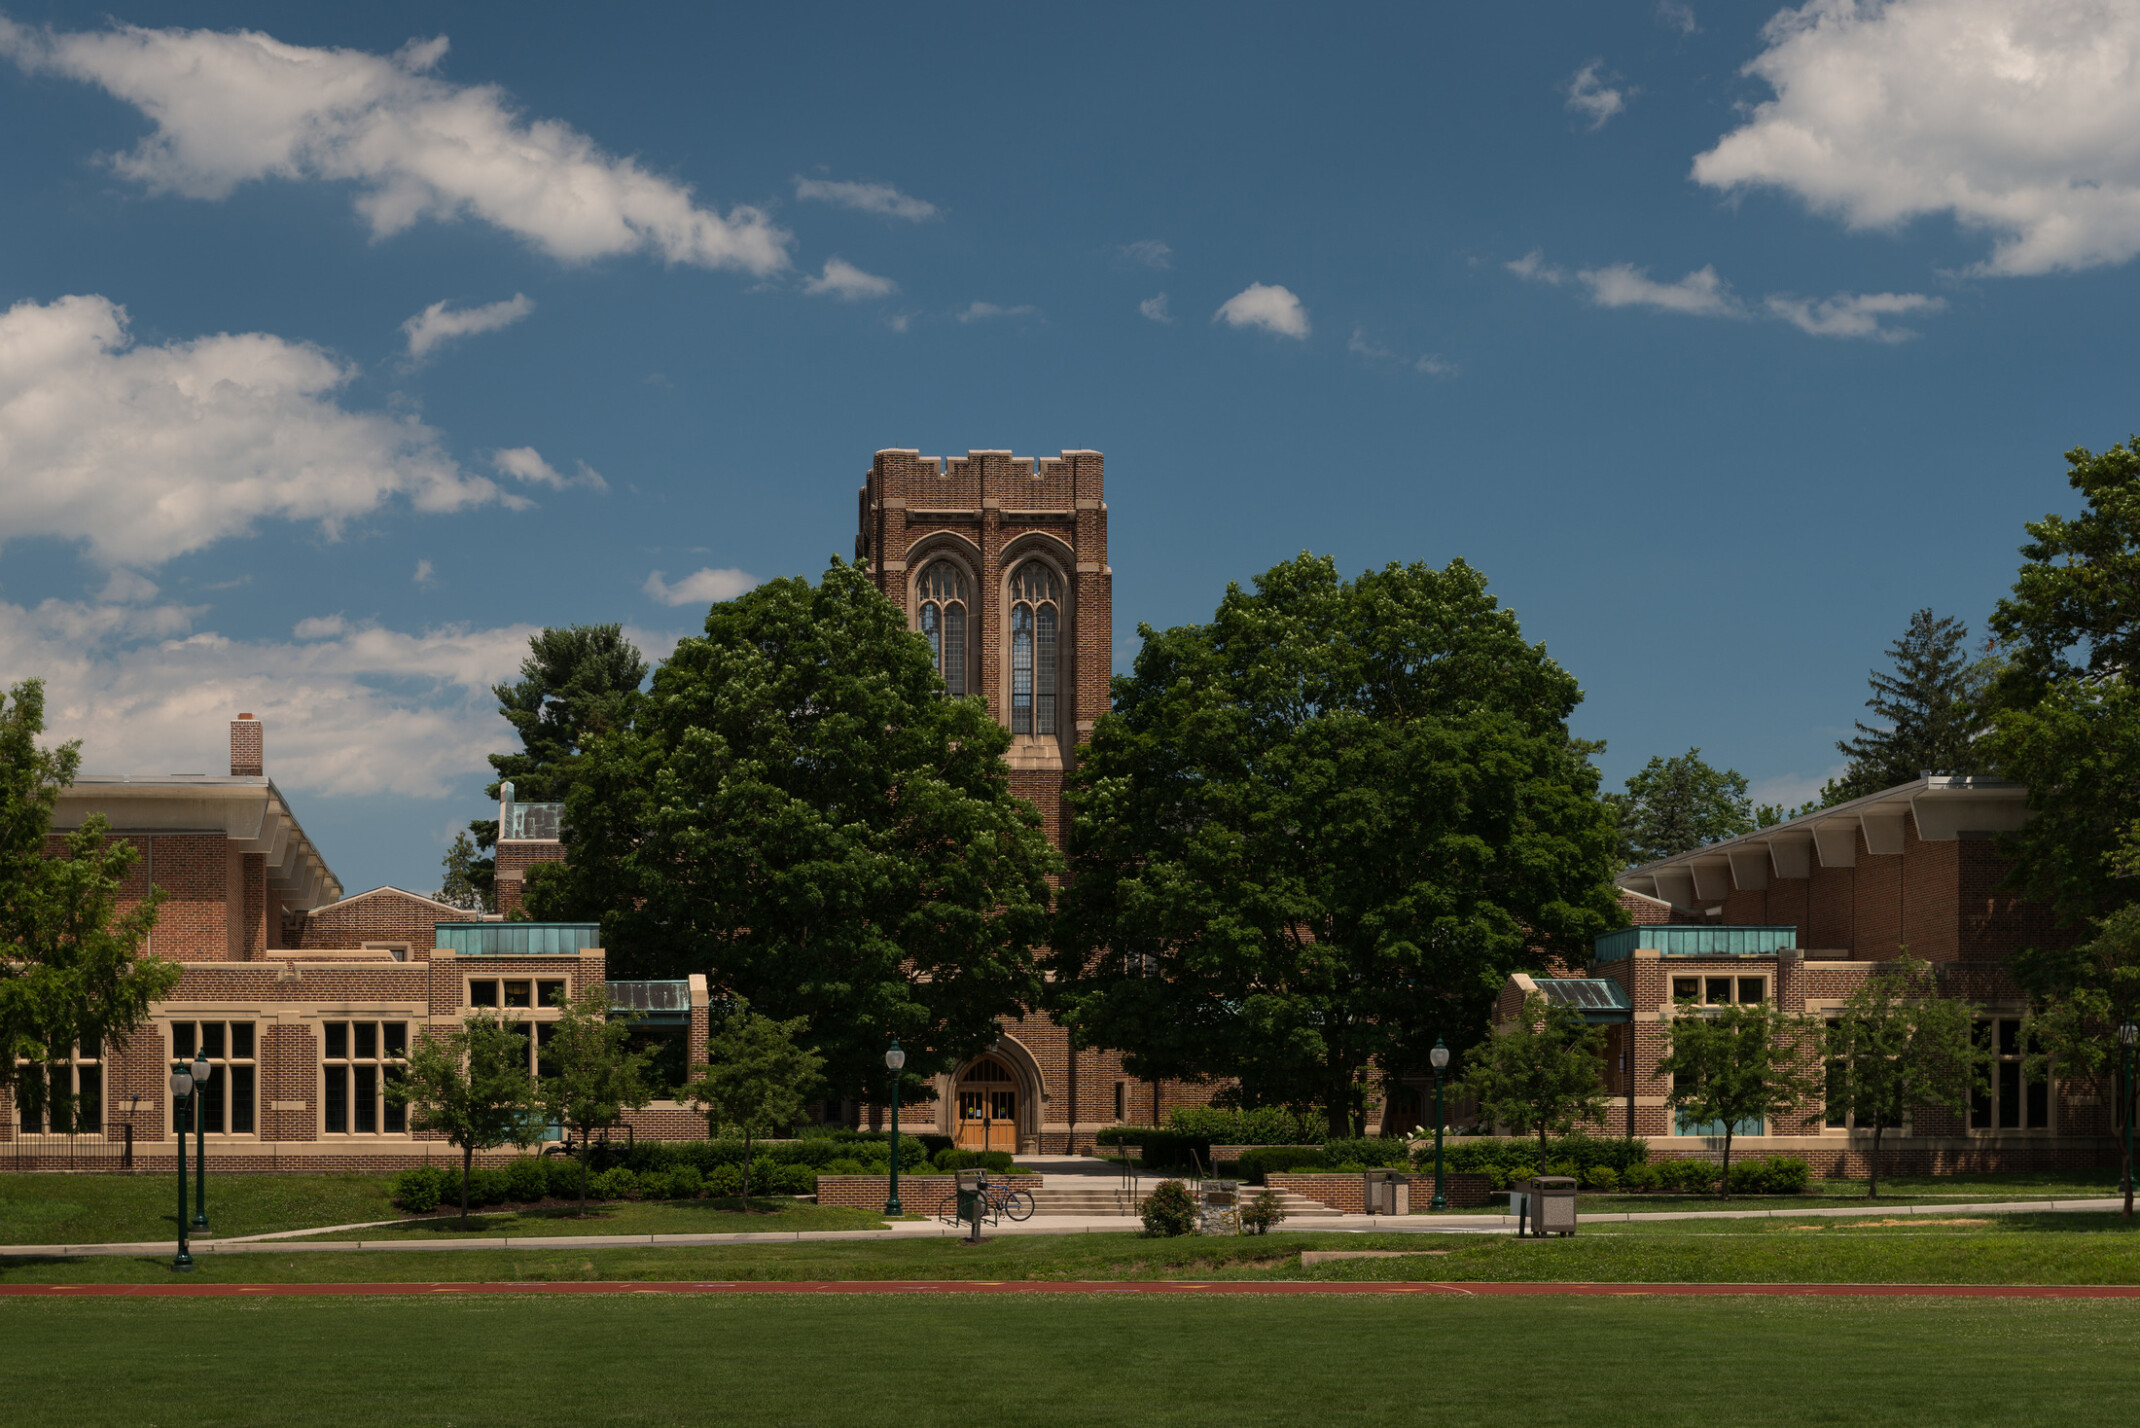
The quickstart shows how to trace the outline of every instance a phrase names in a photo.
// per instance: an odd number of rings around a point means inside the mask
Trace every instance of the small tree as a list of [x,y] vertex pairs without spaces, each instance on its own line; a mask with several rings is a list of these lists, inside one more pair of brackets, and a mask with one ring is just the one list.
[[528,1146],[540,1138],[543,1122],[535,1085],[527,1067],[526,1027],[485,1011],[450,1029],[427,1029],[412,1048],[404,1074],[388,1081],[385,1093],[389,1101],[411,1108],[413,1130],[440,1133],[463,1153],[459,1223],[466,1226],[473,1153],[509,1144]]
[[807,1096],[822,1086],[823,1057],[795,1040],[808,1027],[808,1017],[780,1021],[752,1012],[746,1000],[737,998],[732,1013],[708,1043],[709,1062],[684,1092],[690,1101],[703,1108],[717,1125],[737,1129],[744,1144],[742,1202],[745,1213],[750,1212],[750,1177],[753,1140],[791,1123],[801,1115]]
[[541,1080],[541,1100],[550,1119],[574,1133],[580,1172],[578,1215],[585,1216],[591,1133],[616,1124],[624,1110],[643,1108],[653,1097],[644,1072],[652,1053],[631,1051],[629,1022],[611,1018],[605,983],[594,982],[566,1004],[546,1051],[555,1072]]
[[[43,1100],[31,1086],[49,1060],[66,1058],[77,1043],[112,1044],[144,1024],[151,1006],[179,982],[179,965],[140,953],[165,893],[154,888],[128,913],[117,911],[121,890],[141,854],[131,842],[112,839],[104,815],[92,815],[66,837],[64,854],[48,857],[46,843],[59,791],[73,782],[79,766],[78,742],[44,750],[35,742],[43,730],[43,682],[33,679],[14,684],[0,702],[0,1089]],[[74,1107],[66,1103],[52,1109],[67,1124],[74,1124]]]
[[1868,1199],[1877,1197],[1883,1134],[1916,1107],[1938,1107],[1960,1116],[1986,1081],[1984,1053],[1974,1044],[1972,1010],[1960,1001],[1939,994],[1928,963],[1905,957],[1886,964],[1851,996],[1824,1036],[1828,1114],[1848,1114],[1859,1127],[1870,1126],[1873,1138]]
[[1670,1081],[1666,1102],[1681,1116],[1703,1123],[1722,1123],[1725,1144],[1721,1180],[1724,1197],[1729,1198],[1729,1169],[1733,1137],[1741,1123],[1785,1118],[1801,1107],[1816,1091],[1816,1077],[1806,1064],[1811,1024],[1806,1018],[1783,1013],[1767,1003],[1729,1006],[1710,1013],[1684,1000],[1675,1016],[1663,1024],[1668,1050],[1654,1075]]
[[1549,1134],[1567,1134],[1578,1124],[1598,1119],[1605,1111],[1607,1097],[1602,1077],[1604,1039],[1602,1031],[1587,1024],[1577,1007],[1547,1003],[1539,993],[1527,993],[1515,1022],[1495,1032],[1472,1053],[1472,1064],[1462,1082],[1489,1120],[1507,1125],[1519,1134],[1537,1133],[1540,1147],[1539,1170],[1545,1172]]
[[[2123,1050],[2118,1031],[2127,1022],[2140,1022],[2140,904],[2128,904],[2095,921],[2094,937],[2068,948],[2030,949],[2015,960],[2016,977],[2032,997],[2032,1010],[2025,1027],[2028,1073],[2048,1077],[2055,1062],[2059,1077],[2093,1087],[2112,1112],[2111,1130],[2121,1142],[2135,1089],[2118,1074]],[[2119,860],[2127,870],[2140,871],[2140,845],[2131,833]],[[2125,1215],[2133,1213],[2133,1165],[2124,1164]]]

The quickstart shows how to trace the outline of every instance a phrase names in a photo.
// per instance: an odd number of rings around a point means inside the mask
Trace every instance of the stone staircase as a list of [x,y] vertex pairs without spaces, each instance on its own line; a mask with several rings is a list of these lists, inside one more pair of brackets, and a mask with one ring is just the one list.
[[[1033,1192],[1037,1216],[1136,1216],[1138,1199],[1149,1192],[1164,1176],[1141,1175],[1136,1196],[1125,1191],[1119,1178],[1082,1174],[1047,1174],[1040,1189]],[[1328,1206],[1288,1190],[1276,1191],[1281,1206],[1289,1216],[1327,1216],[1335,1212]],[[1262,1192],[1258,1187],[1243,1186],[1247,1198]]]

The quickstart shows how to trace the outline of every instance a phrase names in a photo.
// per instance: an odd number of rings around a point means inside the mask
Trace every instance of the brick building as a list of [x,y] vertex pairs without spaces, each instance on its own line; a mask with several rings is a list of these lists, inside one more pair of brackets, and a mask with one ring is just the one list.
[[[175,1158],[168,1076],[174,1062],[204,1051],[215,1069],[202,1098],[210,1160],[224,1170],[390,1168],[453,1156],[441,1140],[409,1131],[406,1114],[385,1101],[385,1086],[425,1027],[454,1023],[477,1007],[496,1007],[531,1025],[531,1066],[556,1010],[550,1000],[606,979],[595,927],[504,923],[389,886],[348,897],[265,771],[263,725],[246,713],[232,722],[229,775],[83,776],[58,796],[54,829],[71,831],[96,812],[142,853],[121,899],[124,912],[157,886],[167,893],[146,950],[182,966],[182,980],[144,1026],[120,1043],[84,1046],[34,1072],[41,1084],[22,1098],[0,1098],[0,1163],[27,1169],[79,1152],[84,1138],[116,1146],[131,1137],[137,1167],[168,1166]],[[685,983],[608,983],[611,998],[636,1012],[647,1037],[674,1040],[679,1062],[706,1039],[704,979]],[[634,1114],[640,1134],[702,1137],[705,1119],[670,1100]]]
[[[1496,1006],[1505,1023],[1529,991],[1582,1008],[1587,1019],[1607,1029],[1607,1083],[1618,1104],[1599,1130],[1647,1137],[1654,1156],[1708,1155],[1721,1145],[1720,1128],[1688,1124],[1671,1113],[1655,1070],[1664,1053],[1662,1027],[1689,1008],[1759,1001],[1818,1019],[1832,1015],[1881,963],[1906,954],[1931,963],[1944,991],[1979,1007],[1979,1038],[1993,1053],[1990,1089],[1961,1116],[1925,1107],[1884,1134],[1886,1164],[1912,1171],[2093,1166],[2114,1157],[2111,1116],[2096,1088],[2027,1076],[2017,1038],[2026,1000],[2007,969],[2017,950],[2064,936],[2047,913],[2000,886],[2008,868],[1994,841],[2028,817],[2023,787],[1991,779],[1927,776],[1908,784],[1625,872],[1619,880],[1632,926],[1599,937],[1586,975],[1510,978]],[[1734,1152],[1802,1154],[1818,1173],[1864,1173],[1871,1135],[1814,1104],[1798,1124],[1761,1126],[1757,1135],[1734,1136]]]

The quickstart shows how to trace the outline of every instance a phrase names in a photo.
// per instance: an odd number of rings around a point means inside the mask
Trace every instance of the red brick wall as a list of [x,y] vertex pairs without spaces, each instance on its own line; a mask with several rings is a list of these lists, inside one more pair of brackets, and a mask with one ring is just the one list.
[[526,870],[538,864],[563,862],[567,858],[564,846],[559,840],[519,840],[500,841],[496,850],[495,902],[498,913],[509,913],[520,909],[524,902],[524,882]]
[[481,912],[452,908],[418,895],[388,886],[316,909],[297,918],[295,947],[304,950],[353,949],[368,943],[407,943],[411,960],[428,960],[436,940],[435,923],[481,921]]

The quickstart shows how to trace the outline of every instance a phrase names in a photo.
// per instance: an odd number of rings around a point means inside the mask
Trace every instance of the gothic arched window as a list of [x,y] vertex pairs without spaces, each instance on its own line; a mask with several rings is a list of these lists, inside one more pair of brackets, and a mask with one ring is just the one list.
[[1011,728],[1014,735],[1055,734],[1060,601],[1055,574],[1049,566],[1035,559],[1019,567],[1013,574],[1011,589]]
[[937,561],[924,569],[916,586],[920,603],[919,625],[930,644],[932,657],[951,697],[966,695],[966,642],[968,598],[965,576],[958,567],[947,561]]

